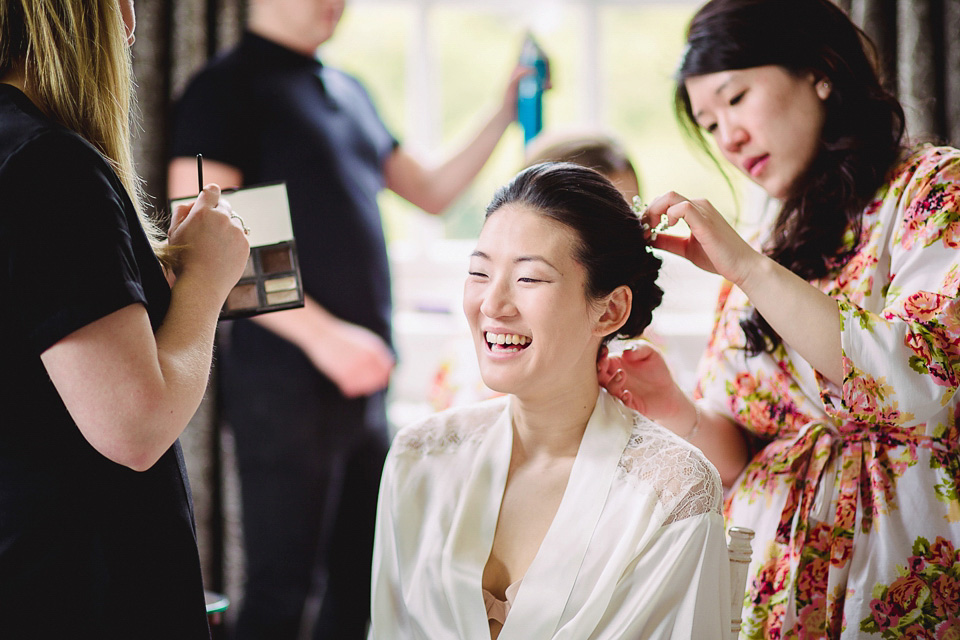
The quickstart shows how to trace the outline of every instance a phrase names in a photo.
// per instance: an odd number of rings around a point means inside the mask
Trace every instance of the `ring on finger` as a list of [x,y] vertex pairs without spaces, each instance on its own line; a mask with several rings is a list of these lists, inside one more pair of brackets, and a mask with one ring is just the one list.
[[246,225],[242,217],[235,213],[231,213],[230,218],[231,220],[235,219],[239,221],[242,229],[245,234],[250,234],[250,229]]

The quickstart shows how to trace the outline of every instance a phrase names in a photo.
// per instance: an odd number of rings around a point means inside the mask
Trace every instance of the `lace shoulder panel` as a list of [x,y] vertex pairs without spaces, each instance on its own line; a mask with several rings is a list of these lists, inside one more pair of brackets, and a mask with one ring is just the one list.
[[464,444],[479,439],[497,420],[507,407],[507,397],[498,397],[475,404],[453,408],[434,414],[399,431],[393,441],[392,448],[396,454],[411,453],[422,455],[433,455],[452,451]]
[[653,422],[639,413],[635,413],[634,429],[618,465],[618,471],[625,479],[653,487],[666,514],[665,524],[710,512],[721,513],[722,501],[722,487],[718,472],[698,449],[667,429]]

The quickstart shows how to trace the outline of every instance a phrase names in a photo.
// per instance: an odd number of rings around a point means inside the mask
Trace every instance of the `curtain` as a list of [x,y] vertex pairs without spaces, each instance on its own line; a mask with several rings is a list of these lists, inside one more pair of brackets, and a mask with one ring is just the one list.
[[[133,48],[133,62],[140,123],[134,142],[135,160],[155,215],[164,218],[168,213],[166,202],[166,171],[168,135],[174,102],[191,76],[215,54],[238,40],[246,14],[245,0],[137,0],[135,7],[137,17],[136,38]],[[198,542],[206,588],[227,594],[232,604],[227,613],[228,622],[235,616],[243,579],[241,530],[239,522],[239,492],[229,432],[221,430],[214,387],[212,383],[199,410],[181,437],[190,480],[196,517]]]
[[897,94],[906,111],[908,136],[914,140],[928,140],[960,147],[960,0],[838,0],[839,4],[875,43],[887,86]]

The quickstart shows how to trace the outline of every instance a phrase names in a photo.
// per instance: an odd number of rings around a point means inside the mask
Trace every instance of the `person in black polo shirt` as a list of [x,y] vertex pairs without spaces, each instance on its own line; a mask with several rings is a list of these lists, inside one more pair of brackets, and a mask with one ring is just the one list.
[[376,197],[385,186],[430,213],[441,213],[477,174],[516,115],[516,82],[526,71],[514,70],[501,106],[463,150],[435,168],[425,167],[408,154],[384,126],[360,81],[338,70],[323,65],[315,58],[316,48],[333,34],[343,9],[343,0],[251,0],[248,29],[238,46],[212,62],[189,83],[176,110],[169,173],[170,196],[191,194],[196,184],[195,154],[202,153],[207,177],[225,186],[286,180],[306,297],[306,307],[233,322],[229,345],[220,356],[220,392],[226,418],[236,435],[248,577],[237,629],[237,638],[295,639],[317,566],[327,574],[323,602],[314,630],[316,638],[362,638],[369,615],[369,577],[377,492],[387,441],[384,394],[394,363],[390,332],[391,304],[387,256]]

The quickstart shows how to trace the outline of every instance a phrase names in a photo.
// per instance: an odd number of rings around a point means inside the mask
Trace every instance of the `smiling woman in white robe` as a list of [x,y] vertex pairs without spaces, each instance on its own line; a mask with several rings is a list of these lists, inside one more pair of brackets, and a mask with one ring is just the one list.
[[696,448],[599,389],[596,376],[597,351],[610,337],[639,335],[662,295],[654,283],[659,261],[648,252],[641,224],[613,186],[593,171],[562,163],[530,167],[500,191],[491,203],[465,286],[464,307],[475,338],[481,372],[488,386],[508,396],[438,414],[400,431],[393,443],[382,478],[374,556],[371,639],[456,639],[473,640],[724,638],[730,623],[729,569],[721,508],[722,492],[718,473]]

